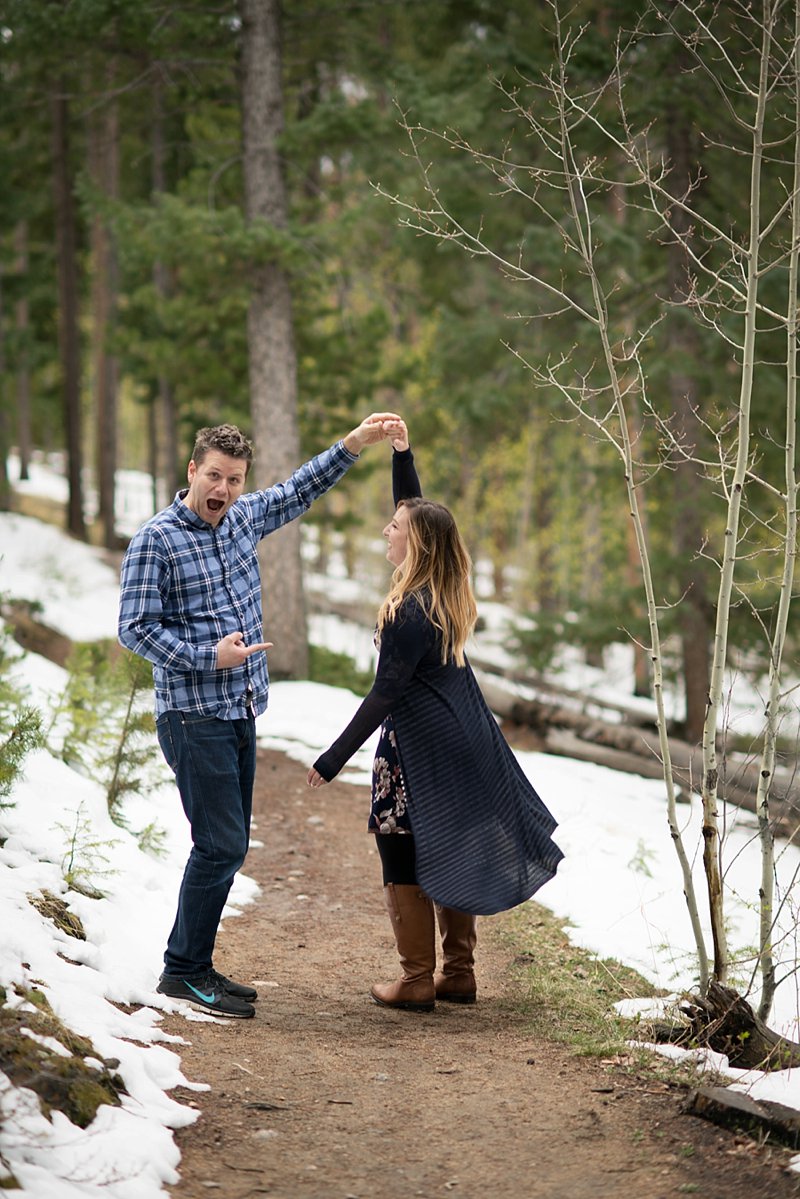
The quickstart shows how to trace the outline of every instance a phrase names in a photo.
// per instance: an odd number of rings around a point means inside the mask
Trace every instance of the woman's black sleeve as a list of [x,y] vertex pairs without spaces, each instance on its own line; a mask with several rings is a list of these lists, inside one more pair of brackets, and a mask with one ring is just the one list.
[[359,749],[390,713],[407,688],[422,657],[430,648],[434,630],[417,605],[405,605],[394,621],[383,629],[381,636],[381,647],[375,682],[371,690],[342,734],[314,763],[314,767],[326,781],[331,781],[355,752]]
[[410,448],[403,451],[393,451],[392,464],[392,478],[394,502],[396,506],[400,500],[415,497],[419,497],[423,494],[414,463],[413,453]]

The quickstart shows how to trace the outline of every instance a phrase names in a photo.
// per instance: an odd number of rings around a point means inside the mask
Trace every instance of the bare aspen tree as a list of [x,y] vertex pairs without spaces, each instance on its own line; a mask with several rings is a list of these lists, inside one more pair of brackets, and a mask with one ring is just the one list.
[[[800,0],[762,0],[758,6],[736,2],[724,8],[683,0],[652,4],[649,9],[718,94],[737,142],[715,147],[729,152],[738,172],[747,163],[744,229],[722,228],[705,214],[696,196],[697,177],[680,170],[675,177],[657,129],[634,129],[625,105],[626,46],[620,45],[611,78],[595,88],[574,88],[569,72],[581,31],[564,25],[558,0],[551,0],[555,65],[542,84],[528,80],[516,91],[500,85],[507,108],[526,124],[536,149],[532,161],[512,161],[508,148],[495,153],[477,149],[454,131],[436,131],[403,121],[425,190],[424,205],[388,195],[401,212],[400,222],[494,264],[509,280],[535,289],[539,318],[564,317],[587,326],[599,347],[598,362],[581,370],[568,349],[559,360],[542,364],[518,348],[509,347],[540,384],[555,389],[619,454],[642,573],[669,829],[678,855],[697,952],[701,992],[709,986],[709,958],[677,812],[663,691],[663,658],[656,593],[640,495],[647,473],[629,423],[634,399],[655,423],[664,448],[653,469],[689,461],[711,496],[724,498],[709,694],[703,731],[702,838],[715,981],[726,983],[731,960],[725,920],[721,819],[725,682],[733,605],[748,593],[742,564],[765,546],[748,543],[748,521],[765,531],[768,552],[782,555],[780,593],[765,651],[769,661],[769,691],[758,797],[762,855],[761,918],[762,1018],[770,1010],[775,984],[771,945],[775,919],[773,831],[769,815],[769,789],[774,766],[781,692],[781,672],[797,548],[797,488],[795,460],[798,251],[800,247],[797,50]],[[617,185],[625,191],[629,204],[650,210],[686,265],[681,294],[672,297],[733,349],[738,375],[737,394],[715,428],[697,411],[720,452],[717,462],[704,461],[685,429],[686,411],[676,430],[671,412],[659,413],[648,397],[643,356],[650,329],[633,330],[614,314],[614,272],[598,256],[602,193]],[[574,275],[549,276],[528,266],[522,245],[514,258],[497,251],[482,224],[469,229],[442,199],[423,149],[430,137],[467,156],[492,179],[493,194],[526,200],[553,229],[563,250],[579,267]],[[757,367],[767,355],[759,341],[777,328],[786,330],[786,424],[783,489],[758,476],[754,463],[763,450],[751,416]],[[784,313],[765,301],[765,279],[788,272],[788,297]],[[765,520],[744,504],[748,487],[757,486],[782,508]],[[586,129],[607,142],[618,177],[586,144]],[[729,50],[729,25],[717,30],[716,21],[737,22],[736,32],[747,49],[741,60]],[[613,119],[606,106],[612,89],[617,96]],[[793,148],[794,162],[782,158],[787,143]],[[775,202],[775,173],[783,190]],[[635,50],[642,31],[634,32],[630,45]],[[786,113],[789,92],[794,113]]]
[[746,287],[736,457],[732,478],[727,484],[728,501],[717,605],[709,696],[703,735],[703,812],[704,864],[708,889],[714,945],[714,972],[717,980],[724,983],[728,977],[729,955],[723,910],[721,861],[718,807],[719,767],[717,755],[717,736],[727,657],[730,611],[733,594],[741,512],[750,454],[750,430],[755,356],[761,237],[761,182],[772,29],[771,14],[765,10],[758,87],[755,99],[755,111],[751,129],[750,222],[748,243],[745,249]]
[[800,3],[795,3],[795,37],[793,50],[795,114],[793,186],[791,200],[791,238],[789,247],[786,328],[786,424],[784,461],[785,475],[785,511],[783,567],[778,608],[770,649],[768,695],[765,707],[765,731],[760,765],[757,801],[762,868],[760,894],[759,964],[762,980],[762,990],[758,1014],[765,1020],[772,1007],[776,986],[776,976],[772,942],[775,919],[774,904],[774,840],[769,810],[769,796],[775,762],[781,685],[781,669],[793,589],[794,572],[797,553],[797,495],[798,489],[796,459],[797,397],[798,263],[800,255]]
[[[792,196],[767,217],[762,210],[765,152],[773,154],[777,145],[766,136],[768,113],[796,73],[798,4],[794,1],[793,43],[788,52],[776,37],[776,28],[789,7],[783,0],[762,0],[760,11],[736,5],[737,15],[753,23],[753,43],[759,45],[757,83],[753,86],[697,4],[675,0],[672,7],[692,18],[692,36],[683,40],[698,65],[710,75],[735,127],[749,138],[749,227],[741,245],[704,220],[685,195],[676,207],[702,225],[707,244],[728,249],[728,260],[722,267],[696,252],[669,211],[670,197],[635,138],[629,138],[628,147],[649,192],[655,210],[695,263],[695,293],[686,301],[713,327],[722,332],[724,314],[735,313],[741,322],[741,334],[735,343],[740,355],[740,380],[731,468],[721,453],[721,478],[727,499],[719,582],[709,695],[703,739],[703,822],[704,858],[714,950],[714,976],[722,984],[728,977],[730,957],[725,924],[718,802],[720,779],[718,742],[728,651],[731,608],[737,588],[737,564],[740,558],[741,524],[746,486],[753,480],[752,407],[755,371],[758,360],[759,317],[765,315],[788,328],[787,374],[785,531],[780,599],[769,656],[769,686],[758,802],[762,854],[760,956],[763,979],[761,1013],[769,1012],[774,994],[774,967],[769,946],[773,921],[774,840],[768,809],[769,786],[774,765],[782,655],[788,621],[796,547],[796,491],[795,474],[797,265],[798,229],[794,199],[797,193],[797,102],[791,144],[796,148]],[[759,297],[765,278],[789,260],[789,299],[786,317],[767,308]],[[769,239],[791,208],[793,219],[788,250],[774,250],[772,259],[767,254]],[[749,102],[752,115],[747,119],[741,112],[743,98]],[[671,21],[673,35],[681,36]],[[712,55],[713,67],[703,55]]]

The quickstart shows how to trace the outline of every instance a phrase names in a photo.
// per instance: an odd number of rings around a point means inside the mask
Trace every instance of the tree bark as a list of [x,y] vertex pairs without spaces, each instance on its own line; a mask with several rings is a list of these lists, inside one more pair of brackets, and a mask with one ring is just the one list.
[[[640,697],[649,697],[652,693],[650,664],[647,651],[636,631],[632,629],[629,633],[633,655],[633,695]],[[633,521],[626,524],[626,553],[625,576],[627,585],[633,593],[640,586],[641,568],[639,549]],[[636,388],[632,386],[627,394],[628,420],[632,445],[637,446],[641,443],[642,425],[639,399]],[[625,229],[628,218],[628,211],[622,188],[616,184],[609,189],[609,201],[614,221],[621,229]],[[624,313],[622,323],[624,337],[632,339],[636,336],[631,313]],[[642,504],[639,516],[645,540],[649,544],[647,508]],[[620,263],[615,274],[621,286],[630,286],[630,275]],[[602,9],[599,19],[601,27],[607,26],[610,19],[608,9]]]
[[[181,485],[177,403],[173,384],[162,372],[157,378],[152,404],[155,410],[150,424],[153,434],[151,441],[151,457],[153,477],[154,507],[158,507],[158,477],[164,478],[168,499],[172,498]],[[156,204],[167,189],[167,159],[162,80],[156,80],[153,92],[152,161],[152,183],[153,200]],[[164,301],[170,293],[170,274],[166,264],[156,259],[153,268],[153,281],[156,293]]]
[[[117,413],[119,378],[119,360],[107,349],[118,301],[118,265],[112,235],[103,212],[95,212],[90,231],[93,270],[91,292],[93,384],[97,428],[95,453],[98,499],[98,514],[102,531],[102,544],[113,549],[116,542],[115,513],[115,481],[117,465]],[[113,199],[119,195],[119,124],[117,103],[113,99],[88,124],[89,170],[95,185],[103,196]],[[108,86],[110,91],[113,84],[113,69],[109,68]]]
[[712,980],[704,996],[692,996],[680,1009],[690,1020],[690,1028],[687,1043],[704,1045],[727,1056],[731,1065],[740,1069],[783,1070],[800,1065],[800,1045],[785,1038],[769,1029],[737,992]]
[[27,343],[30,321],[30,307],[25,285],[29,266],[28,243],[28,225],[26,220],[20,220],[15,231],[16,268],[23,284],[16,305],[15,322],[20,348],[20,357],[16,366],[17,446],[19,461],[19,480],[28,480],[32,445],[31,440],[30,373]]
[[779,600],[773,623],[770,650],[769,688],[765,709],[765,725],[759,775],[757,802],[762,863],[760,894],[759,968],[762,978],[762,992],[758,1015],[765,1021],[769,1014],[777,987],[773,940],[774,933],[775,867],[774,839],[770,806],[777,748],[779,709],[783,662],[794,583],[798,536],[797,414],[798,366],[797,326],[800,307],[797,282],[800,277],[800,205],[797,198],[800,185],[800,3],[795,4],[794,69],[794,182],[791,209],[791,238],[788,260],[786,335],[786,434],[784,454],[785,499],[784,506],[783,565]]
[[[300,462],[300,448],[297,409],[297,374],[291,292],[288,274],[281,262],[276,259],[255,268],[247,322],[252,421],[256,449],[255,480],[260,487],[287,478]],[[281,39],[281,13],[279,0],[242,0],[242,93],[245,209],[248,222],[265,221],[281,230],[287,227],[288,205],[279,143],[284,127]],[[294,522],[262,544],[261,564],[264,589],[265,636],[276,645],[269,658],[273,677],[306,677],[308,670],[307,631],[302,574],[299,524]]]
[[[699,742],[702,738],[708,698],[710,673],[711,612],[702,560],[698,556],[705,538],[702,523],[704,485],[700,468],[693,459],[697,446],[699,387],[695,365],[703,360],[696,327],[684,308],[691,296],[691,275],[685,244],[675,237],[668,248],[669,298],[678,307],[669,322],[667,340],[668,384],[674,432],[686,455],[677,461],[674,475],[673,534],[681,572],[677,588],[683,597],[680,616],[682,663],[686,705],[685,734],[687,741]],[[691,144],[692,135],[689,121],[674,100],[667,114],[667,150],[672,165],[671,182],[677,196],[687,196],[692,188],[691,165],[700,156]],[[690,236],[690,216],[677,205],[672,217],[674,232],[684,239]]]
[[3,285],[3,264],[0,260],[0,511],[8,511],[11,507],[11,489],[7,466],[7,460],[10,447],[10,424],[7,400],[1,386],[6,374],[5,353],[5,323]]
[[[640,697],[652,697],[652,688],[650,662],[646,648],[632,630],[633,670],[633,695]],[[626,582],[631,591],[640,585],[641,575],[640,553],[633,521],[626,524]],[[636,395],[631,393],[628,400],[628,412],[632,443],[637,445],[641,436],[641,416]],[[642,504],[640,518],[645,538],[649,543],[649,528],[647,510]]]
[[67,456],[67,470],[69,490],[67,509],[67,530],[75,536],[86,541],[86,529],[83,512],[82,468],[83,462],[80,363],[78,276],[76,249],[77,238],[72,174],[69,161],[69,106],[63,83],[60,79],[51,95],[52,151],[59,308],[58,317],[59,349]]

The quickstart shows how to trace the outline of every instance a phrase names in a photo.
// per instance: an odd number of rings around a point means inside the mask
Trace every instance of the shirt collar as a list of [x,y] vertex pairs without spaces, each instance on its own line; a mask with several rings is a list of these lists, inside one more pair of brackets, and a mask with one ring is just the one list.
[[196,529],[214,531],[213,527],[186,505],[185,499],[189,489],[185,488],[178,491],[171,507],[174,515],[181,523],[192,526]]

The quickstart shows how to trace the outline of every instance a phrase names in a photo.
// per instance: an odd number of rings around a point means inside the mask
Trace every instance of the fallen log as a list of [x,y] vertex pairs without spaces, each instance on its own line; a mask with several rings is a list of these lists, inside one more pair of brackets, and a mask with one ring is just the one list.
[[[649,730],[601,721],[586,714],[536,701],[520,700],[483,672],[476,672],[488,704],[494,713],[503,720],[531,729],[537,734],[543,751],[655,779],[664,778],[657,734]],[[800,787],[793,770],[776,767],[770,800],[770,811],[775,834],[790,840],[800,839]],[[758,762],[735,760],[729,754],[725,759],[719,790],[721,798],[755,814],[759,772]],[[702,777],[702,754],[700,748],[670,737],[669,744],[674,782],[681,792],[700,791]]]
[[[473,647],[469,655],[471,663],[476,672],[510,684],[523,686],[541,693],[544,703],[548,705],[563,701],[564,711],[573,710],[578,713],[584,712],[587,707],[615,714],[623,718],[628,725],[653,725],[653,717],[634,705],[577,691],[528,670],[499,665],[482,655],[479,647]],[[377,596],[372,600],[357,599],[345,600],[332,598],[324,591],[310,587],[308,594],[309,609],[314,612],[336,615],[365,629],[374,626],[375,613],[382,597]]]
[[[649,778],[663,778],[660,744],[654,721],[634,707],[568,689],[533,674],[489,663],[476,651],[469,655],[489,707],[500,719],[533,732],[543,752],[570,757]],[[800,788],[794,767],[777,765],[772,773],[770,811],[774,834],[787,840],[800,841]],[[719,796],[725,800],[755,814],[759,775],[759,762],[726,753],[722,737],[717,748],[722,762]],[[700,790],[703,772],[701,748],[672,736],[669,741],[674,783],[681,793]],[[316,611],[331,612],[366,628],[374,617],[374,609],[362,601],[332,600],[328,595],[312,592],[311,605]],[[519,688],[525,687],[529,696],[520,697]],[[606,711],[609,720],[598,714]]]
[[62,667],[66,665],[73,646],[72,642],[68,637],[47,625],[31,614],[30,607],[21,601],[10,601],[3,604],[0,614],[7,625],[12,636],[23,649],[42,656]]
[[743,1131],[762,1139],[765,1134],[771,1139],[794,1149],[800,1148],[800,1113],[782,1104],[767,1100],[756,1100],[740,1092],[722,1087],[700,1087],[689,1094],[685,1107],[687,1113],[698,1116],[725,1128]]

